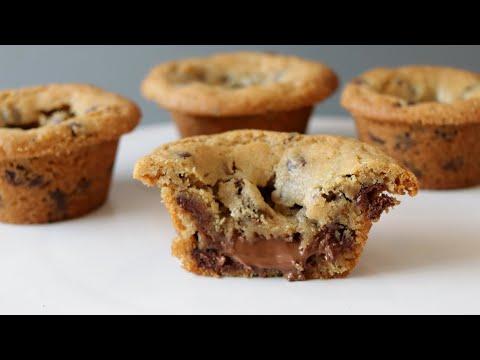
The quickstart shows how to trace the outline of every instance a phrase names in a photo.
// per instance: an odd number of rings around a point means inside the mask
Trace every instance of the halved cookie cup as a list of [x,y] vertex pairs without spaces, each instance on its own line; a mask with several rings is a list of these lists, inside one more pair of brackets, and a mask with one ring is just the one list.
[[107,198],[118,143],[121,135],[130,131],[138,124],[141,115],[137,106],[130,101],[92,86],[76,84],[53,84],[51,85],[2,91],[0,97],[0,221],[9,223],[26,224],[54,222],[77,217],[88,213],[102,205]]
[[373,222],[377,222],[383,212],[399,203],[392,195],[416,194],[418,186],[415,176],[376,148],[351,139],[329,136],[305,136],[297,134],[260,131],[239,130],[218,135],[193,137],[165,145],[137,162],[133,176],[148,186],[158,186],[161,190],[162,198],[171,216],[178,235],[172,246],[173,253],[188,271],[207,276],[283,277],[292,280],[345,277],[352,271],[359,260]]

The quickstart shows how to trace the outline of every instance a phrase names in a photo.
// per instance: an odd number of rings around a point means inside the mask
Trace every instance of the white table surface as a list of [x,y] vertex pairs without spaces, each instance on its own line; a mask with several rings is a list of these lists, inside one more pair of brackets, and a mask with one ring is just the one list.
[[[199,277],[184,271],[170,253],[170,246],[174,231],[156,189],[148,189],[130,177],[135,160],[158,145],[176,138],[176,133],[171,125],[140,128],[122,139],[109,202],[99,210],[82,218],[61,223],[37,226],[0,225],[0,313],[44,314],[327,314],[480,313],[480,187],[465,190],[441,192],[423,191],[415,199],[403,198],[402,204],[386,215],[374,227],[359,265],[349,278],[340,280],[297,282],[291,283],[282,279],[216,279]],[[353,123],[347,119],[323,118],[314,121],[311,131],[354,136]]]

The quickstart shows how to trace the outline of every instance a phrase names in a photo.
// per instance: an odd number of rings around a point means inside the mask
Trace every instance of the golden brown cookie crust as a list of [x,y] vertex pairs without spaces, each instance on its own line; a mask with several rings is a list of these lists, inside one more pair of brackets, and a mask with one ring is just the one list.
[[116,153],[118,140],[114,140],[80,148],[74,151],[57,155],[49,155],[27,159],[8,160],[0,161],[0,222],[23,224],[30,224],[47,223],[80,217],[100,207],[107,200]]
[[[0,91],[0,160],[36,157],[53,154],[57,154],[83,147],[113,140],[130,131],[138,124],[141,114],[139,108],[132,102],[118,95],[106,92],[94,86],[81,84],[53,84],[49,85]],[[56,112],[71,112],[73,116],[58,123],[41,126],[37,123],[41,117]]]
[[308,125],[309,120],[313,111],[313,107],[308,107],[280,112],[270,112],[266,114],[243,116],[224,117],[220,118],[213,116],[194,116],[184,113],[172,112],[172,116],[182,137],[188,137],[202,135],[210,135],[240,129],[255,129],[285,132],[292,132],[305,133]]
[[294,57],[263,53],[247,52],[237,52],[165,63],[154,68],[142,84],[142,92],[149,99],[170,110],[194,115],[213,116],[241,116],[284,111],[311,106],[331,95],[338,85],[338,80],[334,72],[323,64]]
[[373,144],[402,163],[416,175],[423,189],[452,189],[470,187],[480,183],[480,164],[478,160],[480,155],[480,124],[471,123],[458,125],[423,125],[419,126],[415,124],[386,122],[368,118],[356,116],[355,120],[359,138],[364,141]]
[[387,121],[434,125],[444,125],[474,123],[480,123],[480,74],[447,67],[425,66],[407,66],[398,68],[379,68],[366,72],[348,84],[343,93],[341,101],[342,105],[355,115]]

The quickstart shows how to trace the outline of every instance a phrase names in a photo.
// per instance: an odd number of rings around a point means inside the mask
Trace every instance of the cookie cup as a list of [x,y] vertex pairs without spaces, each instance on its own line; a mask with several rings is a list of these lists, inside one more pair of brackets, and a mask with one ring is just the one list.
[[334,278],[347,276],[358,262],[373,222],[378,221],[383,213],[399,203],[392,195],[416,194],[418,185],[414,175],[378,149],[352,139],[329,136],[304,136],[297,134],[248,130],[239,130],[218,135],[194,137],[163,145],[137,162],[133,176],[147,185],[160,187],[163,202],[170,214],[178,235],[172,246],[173,254],[180,259],[186,269],[199,275],[261,277],[282,276],[292,281],[322,278]]
[[342,105],[351,112],[355,122],[359,138],[363,141],[377,146],[409,168],[418,177],[422,189],[452,189],[470,187],[480,184],[480,120],[480,77],[476,74],[450,68],[413,66],[396,69],[377,69],[366,73],[349,84],[342,95]]
[[88,213],[102,205],[107,200],[118,143],[121,135],[130,131],[136,126],[140,118],[140,111],[133,103],[117,95],[105,92],[92,86],[84,85],[64,85],[57,84],[0,92],[0,103],[2,128],[0,128],[0,222],[23,224],[34,224],[54,222],[78,217]]
[[256,129],[289,132],[305,132],[315,104],[319,103],[331,95],[339,85],[336,75],[325,65],[291,56],[246,52],[241,52],[166,63],[154,68],[142,84],[142,91],[145,96],[170,112],[182,137],[213,134],[239,129]]

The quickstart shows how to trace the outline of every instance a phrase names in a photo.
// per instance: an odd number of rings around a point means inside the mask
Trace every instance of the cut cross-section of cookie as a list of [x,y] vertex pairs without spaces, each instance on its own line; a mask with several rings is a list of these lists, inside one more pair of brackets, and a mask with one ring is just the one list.
[[372,224],[379,219],[381,214],[399,203],[393,196],[407,193],[414,196],[419,186],[413,174],[376,148],[351,139],[329,136],[316,136],[249,130],[242,130],[211,136],[189,138],[162,146],[136,164],[134,177],[149,186],[159,186],[163,200],[172,217],[178,236],[173,245],[173,251],[187,270],[200,274],[214,276],[283,276],[291,280],[344,277],[354,268],[360,256]]

